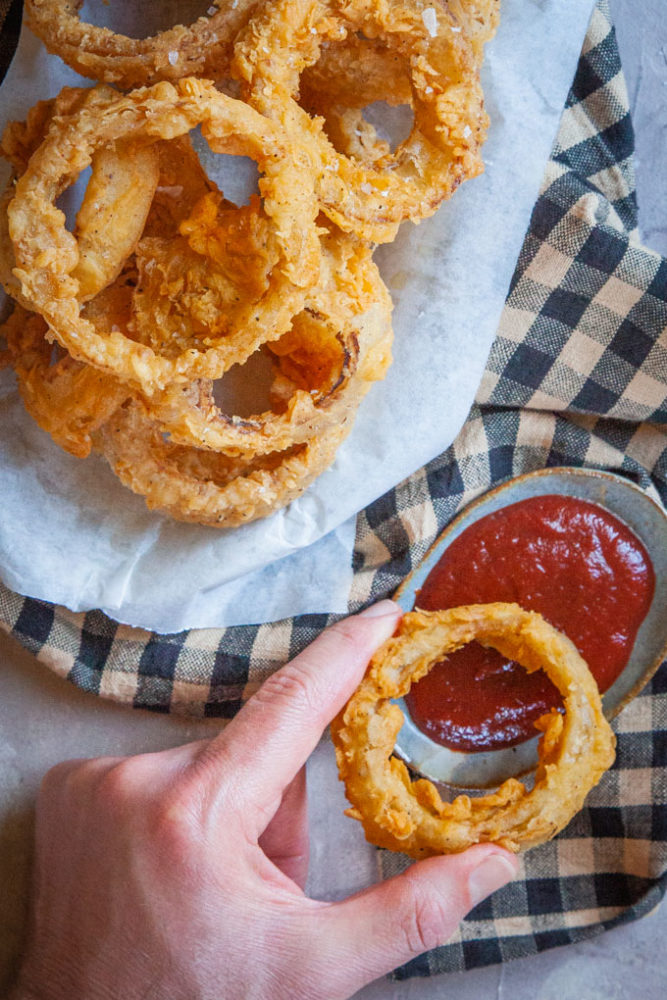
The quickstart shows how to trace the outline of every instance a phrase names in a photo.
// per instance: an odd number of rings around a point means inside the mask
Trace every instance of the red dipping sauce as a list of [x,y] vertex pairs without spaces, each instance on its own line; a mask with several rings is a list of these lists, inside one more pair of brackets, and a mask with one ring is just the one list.
[[[625,524],[601,506],[567,496],[545,495],[520,501],[487,515],[468,527],[451,543],[421,588],[415,605],[423,610],[438,610],[460,605],[506,601],[540,613],[574,642],[604,693],[619,675],[628,661],[638,629],[649,609],[656,583],[653,568],[644,546]],[[487,751],[512,746],[536,735],[534,724],[543,713],[562,705],[561,695],[542,670],[529,674],[520,665],[473,641],[439,663],[407,693],[406,701],[414,723],[435,742],[459,751]]]

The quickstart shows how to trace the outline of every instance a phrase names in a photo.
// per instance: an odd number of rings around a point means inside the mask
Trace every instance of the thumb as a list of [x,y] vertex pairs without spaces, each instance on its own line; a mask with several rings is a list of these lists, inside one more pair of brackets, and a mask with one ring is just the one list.
[[325,923],[320,941],[326,942],[323,958],[329,970],[336,968],[341,981],[332,992],[332,996],[348,997],[367,983],[422,953],[446,942],[471,908],[514,877],[518,868],[517,857],[494,845],[477,845],[460,854],[431,858],[417,863],[398,876],[332,906],[321,915]]

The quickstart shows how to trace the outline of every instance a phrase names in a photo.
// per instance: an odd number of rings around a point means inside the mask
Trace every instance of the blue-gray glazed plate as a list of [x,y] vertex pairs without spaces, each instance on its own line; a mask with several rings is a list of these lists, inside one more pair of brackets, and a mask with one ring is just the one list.
[[[603,696],[605,715],[610,719],[623,709],[648,682],[667,654],[667,515],[662,507],[629,480],[615,474],[577,467],[554,467],[522,475],[505,482],[472,502],[444,530],[419,564],[403,582],[394,596],[404,610],[413,610],[416,596],[428,575],[448,547],[469,525],[507,505],[536,496],[555,494],[569,496],[595,503],[608,510],[631,528],[644,545],[652,561],[656,580],[655,592],[650,609],[639,630],[629,661],[619,677]],[[496,787],[509,777],[529,774],[537,762],[537,737],[511,748],[485,752],[468,753],[450,750],[432,741],[413,723],[403,699],[398,702],[406,718],[397,739],[396,751],[413,770],[433,781],[456,788],[481,789]]]

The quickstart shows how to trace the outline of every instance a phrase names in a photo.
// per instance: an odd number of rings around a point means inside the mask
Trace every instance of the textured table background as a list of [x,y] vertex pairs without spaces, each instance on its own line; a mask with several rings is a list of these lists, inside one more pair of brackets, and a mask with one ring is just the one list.
[[[20,947],[30,855],[32,805],[41,776],[54,762],[71,757],[146,752],[215,733],[220,723],[213,721],[190,721],[125,709],[84,694],[52,676],[13,641],[0,634],[0,996]],[[533,958],[461,974],[397,983],[380,980],[358,993],[357,1000],[433,1000],[454,996],[459,1000],[617,1000],[640,997],[644,1000],[662,1000],[665,990],[664,943],[667,938],[667,906],[642,920],[580,944],[550,951]],[[637,132],[637,181],[642,235],[647,245],[667,255],[667,172],[664,167],[667,150],[667,23],[665,0],[611,0]],[[311,895],[334,899],[367,885],[375,876],[374,852],[366,845],[358,825],[343,817],[344,802],[328,740],[321,743],[309,762],[312,844]]]

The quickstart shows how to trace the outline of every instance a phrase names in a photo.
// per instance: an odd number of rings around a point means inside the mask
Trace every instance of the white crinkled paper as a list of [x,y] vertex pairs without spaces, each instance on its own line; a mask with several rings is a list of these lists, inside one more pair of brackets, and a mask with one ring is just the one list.
[[[147,511],[142,500],[122,487],[100,457],[78,460],[58,449],[24,412],[11,371],[0,374],[0,578],[11,589],[79,611],[100,608],[119,621],[164,632],[276,620],[292,614],[347,611],[355,513],[449,446],[463,424],[479,383],[577,61],[592,5],[590,0],[503,0],[500,31],[487,49],[483,79],[491,127],[485,150],[486,174],[462,186],[434,217],[418,226],[404,224],[395,242],[375,254],[394,301],[394,363],[385,381],[373,386],[362,404],[355,426],[333,464],[302,497],[270,518],[229,532],[182,524]],[[0,124],[24,116],[31,104],[81,80],[24,29],[17,54],[0,91]],[[112,24],[113,9],[108,7],[104,23]],[[121,28],[130,31],[126,10]],[[149,34],[147,22],[135,34]]]

